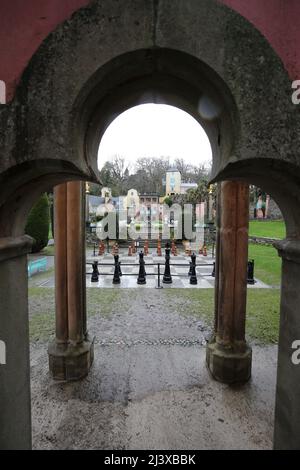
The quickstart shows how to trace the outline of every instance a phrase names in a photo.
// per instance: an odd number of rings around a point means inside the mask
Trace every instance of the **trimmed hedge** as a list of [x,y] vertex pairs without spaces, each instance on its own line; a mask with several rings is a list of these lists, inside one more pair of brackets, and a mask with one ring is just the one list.
[[25,233],[33,238],[34,242],[32,248],[33,253],[41,251],[48,243],[49,229],[50,219],[48,194],[44,193],[30,211],[25,229]]

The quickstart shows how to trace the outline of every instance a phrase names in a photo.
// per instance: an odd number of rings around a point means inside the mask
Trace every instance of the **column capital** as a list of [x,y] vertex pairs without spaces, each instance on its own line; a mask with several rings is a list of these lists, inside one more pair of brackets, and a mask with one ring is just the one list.
[[16,237],[8,237],[0,238],[0,262],[10,259],[18,257],[29,253],[31,250],[33,239],[27,235]]
[[300,264],[300,239],[287,239],[289,238],[282,240],[274,242],[273,245],[278,251],[278,255],[282,258],[286,260],[296,262],[294,263]]

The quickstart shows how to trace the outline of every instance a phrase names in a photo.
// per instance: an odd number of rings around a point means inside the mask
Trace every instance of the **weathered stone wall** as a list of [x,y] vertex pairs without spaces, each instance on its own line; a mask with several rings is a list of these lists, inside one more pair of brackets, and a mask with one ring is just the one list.
[[[0,78],[7,83],[7,101],[11,100],[15,94],[16,87],[20,80],[23,72],[31,58],[46,37],[61,23],[69,18],[77,10],[88,5],[92,0],[69,0],[65,2],[58,0],[53,0],[49,2],[37,0],[29,0],[16,3],[9,0],[1,0],[0,7],[1,27],[0,31],[1,55],[1,69]],[[300,41],[300,30],[297,23],[294,19],[300,16],[300,4],[298,0],[291,0],[287,1],[275,0],[264,2],[260,0],[252,0],[248,2],[241,0],[218,0],[224,4],[236,11],[250,21],[267,39],[282,60],[291,78],[296,80],[300,75],[300,57],[298,53],[298,45]]]
[[261,245],[265,245],[267,246],[272,245],[276,242],[280,240],[280,239],[264,237],[253,236],[249,236],[249,241],[252,243]]
[[[290,232],[300,231],[300,221],[295,219],[294,206],[299,204],[297,192],[300,169],[297,154],[300,145],[298,132],[299,110],[291,104],[290,81],[282,65],[265,39],[249,23],[229,9],[212,0],[160,1],[133,0],[129,10],[126,0],[101,2],[97,1],[78,11],[46,39],[30,63],[22,78],[15,101],[0,113],[0,121],[6,132],[1,137],[5,154],[0,163],[0,172],[8,171],[7,186],[1,185],[0,202],[9,199],[9,210],[19,211],[18,199],[28,194],[32,179],[46,177],[40,189],[36,180],[35,187],[42,190],[49,181],[49,172],[57,179],[70,177],[94,180],[97,176],[97,149],[99,137],[113,115],[142,100],[162,100],[183,108],[199,118],[209,134],[214,154],[213,176],[217,179],[240,178],[247,173],[249,182],[256,183],[272,194],[276,192],[283,209],[291,212]],[[201,95],[212,101],[220,113],[217,120],[202,119],[198,111]],[[292,201],[287,201],[286,186],[288,172],[293,176],[294,182],[290,184]],[[102,117],[101,127],[91,120],[98,111]],[[251,163],[256,159],[260,160],[259,166]],[[147,86],[152,92],[145,97]],[[137,94],[138,86],[146,87]],[[18,165],[19,175],[12,167]],[[87,130],[93,135],[87,137]],[[23,227],[20,219],[18,227]]]
[[283,218],[282,213],[280,209],[274,200],[275,199],[270,198],[268,212],[268,216],[269,218],[274,220]]

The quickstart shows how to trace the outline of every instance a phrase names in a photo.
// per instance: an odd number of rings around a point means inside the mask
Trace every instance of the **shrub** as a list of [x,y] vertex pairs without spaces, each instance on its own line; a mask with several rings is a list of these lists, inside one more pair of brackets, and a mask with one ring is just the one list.
[[168,195],[167,197],[165,197],[163,202],[170,207],[171,207],[171,206],[173,203],[172,197],[171,199]]
[[48,244],[49,226],[50,221],[49,206],[48,194],[44,193],[30,211],[25,229],[25,233],[33,238],[34,242],[32,248],[33,253],[41,251]]

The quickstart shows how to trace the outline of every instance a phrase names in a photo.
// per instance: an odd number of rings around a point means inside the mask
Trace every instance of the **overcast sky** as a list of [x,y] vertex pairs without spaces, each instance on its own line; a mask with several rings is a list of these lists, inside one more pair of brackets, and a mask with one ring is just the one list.
[[177,158],[182,158],[188,162],[194,164],[210,162],[212,157],[210,144],[205,132],[195,119],[185,112],[179,109],[168,105],[148,104],[144,104],[130,109],[117,117],[111,124],[106,131],[100,143],[98,158],[98,166],[101,169],[105,162],[112,159],[114,155],[123,156],[130,165],[132,172],[136,158],[143,157],[151,157],[170,156],[171,160]]

